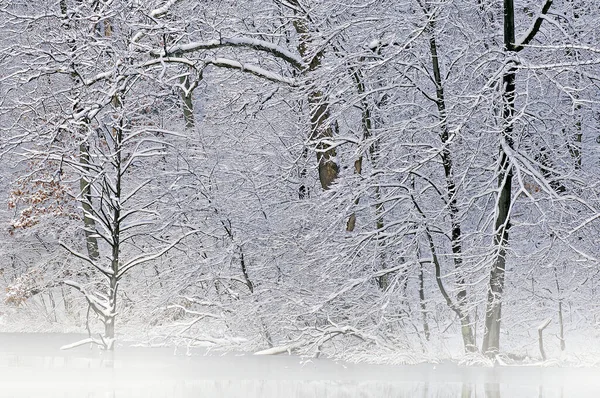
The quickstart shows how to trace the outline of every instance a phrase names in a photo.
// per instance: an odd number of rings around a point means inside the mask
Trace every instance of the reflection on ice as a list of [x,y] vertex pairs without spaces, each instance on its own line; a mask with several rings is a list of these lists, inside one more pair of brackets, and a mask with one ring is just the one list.
[[113,386],[113,381],[107,380],[102,383],[91,384],[84,386],[78,383],[73,384],[37,385],[33,383],[19,387],[13,386],[7,390],[3,389],[3,394],[8,392],[8,396],[17,398],[26,397],[74,398],[93,397],[145,398],[156,397],[166,398],[189,397],[199,398],[208,397],[289,398],[372,398],[380,397],[411,398],[535,398],[594,397],[598,395],[565,394],[559,389],[545,392],[538,387],[526,386],[473,385],[456,383],[442,384],[371,382],[346,382],[309,380],[305,381],[265,380],[212,380],[180,381],[170,380],[166,381],[148,380],[143,383],[136,382]]
[[408,366],[376,366],[341,364],[326,360],[304,361],[294,357],[257,357],[246,355],[173,355],[173,349],[159,349],[124,347],[114,353],[104,353],[84,347],[65,352],[56,349],[75,336],[0,334],[0,397],[43,397],[48,398],[115,397],[119,398],[148,397],[172,398],[229,397],[317,397],[329,397],[476,398],[561,398],[572,397],[583,398],[600,396],[600,382],[596,377],[597,370],[518,368],[493,369],[461,368],[451,364]]

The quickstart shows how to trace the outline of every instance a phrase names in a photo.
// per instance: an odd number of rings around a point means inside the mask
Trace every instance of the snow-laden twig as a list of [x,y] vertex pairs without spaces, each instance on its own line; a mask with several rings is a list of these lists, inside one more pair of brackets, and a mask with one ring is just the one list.
[[127,272],[136,266],[159,258],[164,255],[172,249],[183,240],[187,237],[202,232],[199,230],[192,230],[182,235],[160,251],[150,254],[144,254],[133,258],[124,264],[119,271],[117,275],[117,279],[121,279]]
[[321,309],[327,304],[346,293],[350,291],[354,288],[360,285],[381,277],[407,268],[407,264],[402,264],[400,265],[381,270],[371,273],[364,277],[360,278],[353,279],[348,281],[342,288],[335,292],[330,294],[323,302],[313,307],[311,310],[312,313],[319,311]]
[[167,13],[173,5],[179,1],[180,0],[169,0],[161,7],[155,9],[150,12],[149,15],[150,17],[155,18],[159,17]]
[[63,242],[59,240],[59,245],[65,249],[71,254],[76,257],[86,262],[102,273],[104,275],[108,277],[112,275],[112,271],[108,268],[102,267],[99,265],[88,256],[76,251],[68,246]]
[[235,69],[252,74],[270,81],[286,84],[292,86],[296,86],[297,84],[296,79],[285,77],[279,74],[267,70],[259,66],[219,57],[217,58],[206,60],[204,63],[220,67]]
[[[170,9],[173,5],[180,0],[169,0],[161,7],[159,7],[150,11],[148,15],[152,18],[158,18],[168,13]],[[133,35],[130,41],[130,47],[134,46],[142,40],[146,35],[145,31],[140,30]]]
[[82,293],[90,306],[94,311],[97,314],[104,320],[115,316],[116,314],[112,312],[107,298],[99,298],[94,294],[89,292],[82,286],[78,282],[67,280],[63,282],[68,286],[70,286]]

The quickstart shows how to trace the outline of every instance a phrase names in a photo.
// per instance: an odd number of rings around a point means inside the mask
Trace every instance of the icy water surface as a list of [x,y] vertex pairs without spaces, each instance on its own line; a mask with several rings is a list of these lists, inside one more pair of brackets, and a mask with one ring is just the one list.
[[489,369],[479,368],[462,368],[451,364],[407,366],[378,366],[342,364],[326,360],[305,361],[289,356],[265,357],[254,356],[196,352],[193,356],[177,355],[170,349],[121,347],[113,356],[83,347],[68,351],[59,351],[57,347],[77,340],[82,336],[47,334],[0,334],[0,398],[11,397],[77,398],[98,397],[130,398],[137,397],[177,398],[234,397],[289,398],[300,397],[337,398],[369,397],[430,398],[530,398],[600,397],[600,369],[574,369],[517,367]]

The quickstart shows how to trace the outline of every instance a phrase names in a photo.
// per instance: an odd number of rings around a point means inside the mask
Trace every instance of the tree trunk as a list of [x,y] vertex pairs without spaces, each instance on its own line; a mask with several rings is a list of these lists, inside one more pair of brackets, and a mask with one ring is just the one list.
[[[482,352],[491,357],[495,356],[499,351],[502,297],[504,291],[506,260],[506,254],[508,242],[510,223],[509,217],[511,200],[512,176],[512,170],[507,154],[501,149],[501,160],[498,181],[500,192],[496,214],[494,244],[496,251],[490,274],[485,322],[485,329],[482,348]],[[505,133],[513,128],[505,126]]]
[[548,318],[548,319],[538,327],[538,344],[540,353],[543,361],[547,361],[547,356],[545,351],[543,339],[543,332],[546,327],[550,324],[552,318]]
[[503,78],[503,128],[499,153],[498,184],[499,193],[495,217],[494,243],[496,251],[490,273],[486,311],[485,327],[482,351],[489,356],[493,356],[499,351],[502,297],[504,289],[506,257],[510,225],[510,214],[512,179],[512,165],[505,148],[513,149],[513,139],[516,87],[516,75],[515,54],[525,49],[537,35],[545,17],[552,5],[553,0],[545,0],[540,13],[527,33],[520,43],[515,43],[514,8],[514,0],[504,0],[504,51],[508,57]]
[[87,172],[89,172],[89,146],[87,142],[80,143],[80,163],[84,171],[80,179],[81,205],[82,203],[83,212],[84,230],[88,255],[92,261],[97,261],[99,258],[99,252],[98,241],[95,232],[95,222],[92,216],[92,199],[90,183],[87,177]]
[[[80,163],[84,172],[80,179],[80,188],[81,202],[83,210],[84,231],[86,242],[86,246],[89,258],[93,261],[99,260],[99,249],[97,237],[95,235],[95,221],[92,217],[92,199],[90,183],[86,176],[89,171],[89,144],[85,141],[80,144],[79,150],[80,152]],[[61,0],[59,4],[62,17],[68,18],[68,8],[66,0]],[[75,43],[71,42],[71,49],[75,54],[76,50]],[[67,29],[72,28],[67,20],[63,25]],[[76,80],[76,75],[72,74],[72,79]]]
[[560,285],[557,268],[558,267],[554,266],[555,281],[557,290],[558,302],[558,314],[559,332],[560,348],[562,352],[566,349],[566,345],[564,333],[563,303],[562,292]]
[[503,128],[499,153],[500,162],[498,173],[498,186],[499,194],[496,211],[494,243],[496,251],[491,270],[489,283],[484,336],[482,350],[485,354],[492,357],[499,352],[502,298],[504,290],[506,261],[510,224],[510,215],[512,180],[512,165],[505,148],[513,149],[513,138],[516,90],[516,67],[514,57],[516,53],[523,50],[536,36],[554,0],[546,0],[540,13],[527,33],[520,43],[515,43],[514,8],[513,0],[504,0],[504,51],[506,52],[508,61],[503,78]]
[[305,147],[302,152],[301,163],[302,161],[301,169],[299,173],[300,187],[299,185],[298,196],[301,201],[310,197],[310,189],[307,182],[307,173],[308,175],[307,166],[308,152],[308,148]]
[[[494,356],[498,353],[500,346],[500,334],[502,301],[505,279],[506,255],[510,225],[510,211],[513,175],[511,162],[505,150],[501,144],[500,149],[500,161],[498,175],[498,183],[499,195],[496,212],[494,244],[496,251],[490,274],[485,322],[485,329],[482,348],[482,352],[489,356]],[[512,60],[509,68],[503,77],[504,90],[503,97],[503,130],[501,140],[512,148],[512,139],[515,103],[515,89],[516,69]],[[513,0],[504,0],[504,46],[507,53],[515,52],[514,7]]]
[[181,88],[181,93],[183,109],[183,113],[185,124],[186,129],[192,129],[195,125],[194,109],[193,98],[193,91],[198,86],[198,82],[192,80],[191,74],[192,70],[190,67],[190,72],[188,75],[180,77]]
[[[309,139],[316,143],[318,170],[319,178],[321,185],[324,190],[328,190],[336,180],[339,174],[339,169],[336,159],[336,150],[328,143],[323,141],[332,139],[334,135],[334,130],[331,121],[329,105],[328,101],[322,90],[315,88],[311,88],[308,97],[308,101],[310,112],[310,134]],[[298,51],[302,58],[308,61],[308,67],[303,73],[312,73],[318,70],[321,65],[321,60],[324,50],[312,54],[309,47],[312,41],[311,33],[309,30],[306,22],[307,16],[304,16],[293,23],[295,29],[300,38],[300,43],[298,47]],[[292,0],[292,3],[299,6],[297,0]]]
[[[106,350],[114,350],[115,327],[115,323],[117,311],[118,287],[120,275],[120,268],[121,220],[122,171],[123,129],[121,125],[114,129],[114,143],[112,164],[114,168],[115,176],[114,198],[110,199],[110,205],[112,209],[112,220],[111,237],[112,241],[111,262],[111,269],[112,273],[109,278],[108,305],[108,313],[104,318]],[[120,106],[119,102],[116,98],[114,102],[115,107]]]
[[[574,133],[572,136],[573,141],[569,146],[569,150],[575,162],[575,169],[580,169],[582,165],[582,139],[583,135],[582,128],[582,114],[581,116],[582,107],[580,103],[575,103],[574,109],[575,117]],[[574,25],[578,24],[580,19],[578,5],[574,0],[569,0],[569,6],[573,12],[572,16]],[[567,49],[566,53],[567,57],[577,59],[579,56],[577,49]],[[579,95],[576,89],[572,94],[577,102]],[[576,41],[578,38],[576,32],[573,37]],[[574,87],[577,87],[579,82],[575,82]]]
[[333,128],[330,124],[330,120],[329,106],[321,91],[317,91],[309,94],[309,104],[311,108],[311,140],[316,142],[318,169],[319,179],[323,190],[328,190],[336,180],[339,174],[339,168],[336,162],[336,150],[331,147],[329,143],[322,141],[333,138]]
[[[435,277],[438,288],[448,306],[461,320],[461,332],[465,346],[465,350],[468,352],[476,351],[474,334],[473,329],[468,317],[464,314],[462,309],[450,296],[445,288],[442,277],[441,266],[434,241],[428,226],[425,226],[425,236],[429,245],[432,257],[432,261],[435,268]],[[425,213],[422,211],[413,195],[410,195],[416,210],[422,216],[425,221],[426,218]],[[414,189],[414,181],[413,183],[413,191]]]
[[430,329],[428,321],[426,304],[425,300],[425,296],[424,279],[423,265],[421,263],[419,271],[419,295],[421,312],[422,316],[423,330],[425,338],[428,342],[430,339]]
[[[373,121],[370,108],[364,96],[365,94],[365,85],[364,80],[360,71],[358,68],[351,68],[350,71],[352,77],[356,84],[358,94],[362,97],[360,104],[362,109],[361,116],[361,122],[363,130],[363,140],[367,140],[371,137],[371,133]],[[364,156],[361,147],[361,151],[354,163],[354,173],[358,175],[362,174]],[[348,220],[346,230],[351,233],[354,229],[356,224],[356,213],[353,211]],[[360,202],[360,197],[357,197],[353,203],[356,207]],[[373,144],[370,148],[371,154],[374,151]]]
[[[115,327],[116,313],[117,301],[118,281],[117,277],[111,277],[109,285],[109,314],[105,316],[103,320],[105,329],[104,333],[103,340],[105,344],[104,348],[108,351],[114,351],[115,333]],[[113,267],[114,270],[114,264]]]
[[457,292],[456,304],[452,303],[453,308],[459,317],[464,348],[467,353],[477,351],[473,328],[467,308],[468,301],[465,278],[462,274],[463,259],[462,261],[461,226],[457,201],[457,192],[453,170],[453,162],[449,146],[450,136],[447,121],[447,111],[444,90],[436,40],[435,20],[428,5],[424,3],[420,3],[428,20],[429,40],[434,82],[436,90],[436,102],[441,131],[440,136],[442,147],[440,154],[444,171],[449,212],[451,223],[451,239],[454,265],[455,269],[455,284]]
[[[363,133],[362,139],[365,141],[373,137],[373,129],[381,125],[374,116],[374,111],[377,106],[371,106],[365,97],[366,89],[364,78],[361,72],[358,68],[351,68],[350,73],[352,78],[356,84],[358,94],[361,96],[360,107],[361,105],[361,122]],[[379,249],[380,269],[387,269],[387,259],[385,253],[385,240],[382,234],[384,226],[384,207],[381,197],[381,188],[379,182],[374,183],[376,226],[378,251]],[[379,149],[378,141],[374,140],[371,144],[368,149],[371,160],[372,168],[377,170]],[[354,164],[354,170],[355,174],[362,174],[364,155],[360,153]],[[377,283],[382,290],[386,290],[389,285],[390,274],[385,274],[378,278]],[[356,214],[354,211],[350,216],[347,222],[346,230],[350,232],[354,230],[356,223]],[[360,197],[357,197],[354,202],[355,207],[360,201]]]
[[[451,224],[451,239],[454,265],[455,269],[455,283],[457,291],[457,302],[456,306],[459,311],[459,315],[461,326],[461,333],[465,352],[472,352],[477,351],[473,329],[467,307],[468,302],[465,278],[462,273],[463,259],[462,261],[461,226],[457,201],[457,192],[453,170],[453,162],[449,146],[450,136],[447,123],[447,112],[443,85],[435,35],[435,20],[430,18],[430,51],[436,88],[436,101],[441,128],[440,136],[443,147],[440,154],[444,170]],[[429,10],[425,10],[428,15]]]

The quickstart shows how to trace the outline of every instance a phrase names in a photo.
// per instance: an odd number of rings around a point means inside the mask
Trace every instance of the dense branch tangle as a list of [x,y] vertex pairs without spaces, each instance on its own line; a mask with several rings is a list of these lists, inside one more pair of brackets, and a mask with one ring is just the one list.
[[[23,153],[43,166],[62,170],[46,170],[46,183],[69,185],[81,208],[72,222],[81,233],[62,233],[70,259],[89,276],[71,272],[68,284],[82,294],[105,328],[99,344],[111,349],[117,313],[129,278],[140,286],[136,303],[155,315],[154,305],[177,310],[156,322],[195,317],[185,328],[186,338],[218,342],[245,341],[244,349],[328,350],[331,337],[349,339],[343,350],[379,350],[418,349],[457,336],[466,351],[476,351],[476,333],[484,329],[482,352],[492,356],[499,352],[500,321],[505,329],[518,311],[537,310],[530,315],[536,325],[556,312],[551,306],[536,306],[542,296],[557,303],[563,340],[569,333],[566,298],[575,292],[583,297],[598,281],[579,264],[596,267],[597,253],[598,191],[591,159],[594,117],[597,49],[540,33],[561,31],[562,17],[550,13],[552,1],[539,1],[539,13],[516,18],[532,22],[522,39],[515,40],[512,1],[505,1],[504,45],[495,36],[503,10],[493,2],[425,1],[334,2],[287,0],[208,4],[189,1],[156,1],[156,9],[125,0],[88,2],[63,0],[63,12],[25,19],[39,29],[0,62],[9,65],[0,85],[8,105],[0,105],[11,145],[29,140]],[[310,194],[306,157],[314,150],[321,194]],[[575,127],[578,151],[573,152],[560,131],[563,126]],[[211,320],[222,322],[215,330],[233,335],[209,339]],[[511,336],[530,332],[521,317]],[[208,317],[202,308],[215,304],[223,313]],[[48,29],[50,38],[42,46],[32,46]],[[513,266],[514,276],[505,287],[504,275]],[[265,8],[253,15],[244,11],[258,5]],[[565,116],[580,113],[580,125]],[[580,72],[580,82],[563,76]],[[198,297],[197,304],[177,298]],[[55,27],[42,21],[61,20]],[[485,326],[476,316],[486,314]],[[558,62],[567,53],[570,62]]]
[[[222,38],[200,42],[192,41],[188,43],[170,46],[165,49],[151,51],[151,55],[158,57],[161,61],[181,59],[183,55],[196,53],[203,50],[221,49],[230,47],[249,49],[268,54],[277,59],[284,61],[294,71],[302,76],[307,88],[307,99],[310,109],[310,132],[307,137],[309,142],[315,145],[320,184],[324,190],[329,189],[336,179],[339,173],[339,167],[336,160],[336,150],[331,144],[327,143],[334,135],[334,123],[330,118],[331,111],[323,89],[318,87],[318,83],[311,80],[312,75],[320,68],[325,49],[318,49],[315,54],[312,49],[313,35],[317,32],[311,32],[309,27],[310,17],[305,14],[297,14],[292,24],[298,37],[297,53],[268,41],[246,37]],[[224,57],[211,57],[198,60],[204,65],[208,65],[239,70],[273,82],[291,86],[301,86],[298,78],[286,77],[253,64]],[[294,8],[295,14],[302,7]]]

